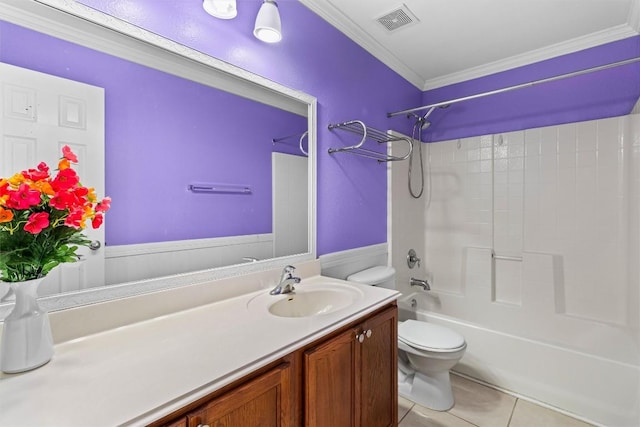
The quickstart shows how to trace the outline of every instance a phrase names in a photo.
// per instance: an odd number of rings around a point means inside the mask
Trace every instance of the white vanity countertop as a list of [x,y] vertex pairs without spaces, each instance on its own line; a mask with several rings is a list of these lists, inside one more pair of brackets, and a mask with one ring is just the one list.
[[45,366],[23,374],[7,375],[0,378],[0,426],[92,426],[143,425],[158,419],[208,394],[350,322],[396,299],[400,294],[395,291],[345,282],[316,275],[295,286],[301,289],[325,282],[348,284],[362,290],[363,296],[349,307],[332,313],[303,318],[285,318],[273,316],[256,304],[248,304],[251,300],[269,291],[263,290],[88,336],[56,345],[53,359]]

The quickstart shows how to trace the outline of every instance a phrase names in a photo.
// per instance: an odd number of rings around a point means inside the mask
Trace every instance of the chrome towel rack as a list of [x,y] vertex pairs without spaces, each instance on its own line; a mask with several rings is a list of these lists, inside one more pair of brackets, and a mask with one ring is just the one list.
[[[371,127],[366,126],[363,121],[355,120],[340,123],[327,125],[329,130],[341,130],[357,134],[362,136],[360,142],[354,145],[340,148],[329,148],[328,151],[331,154],[339,152],[344,152],[353,154],[368,158],[374,159],[381,163],[384,162],[405,160],[410,157],[413,149],[413,143],[408,137],[397,137]],[[364,148],[362,147],[368,138],[379,143],[385,143],[399,141],[403,141],[407,143],[408,149],[407,153],[403,156],[396,156],[381,152]]]
[[308,151],[304,149],[303,144],[304,139],[306,138],[307,140],[307,146],[308,144],[308,131],[306,131],[301,134],[296,134],[278,138],[273,138],[271,142],[275,145],[277,143],[283,142],[290,139],[296,138],[298,141],[298,146],[300,151],[306,156],[308,156]]

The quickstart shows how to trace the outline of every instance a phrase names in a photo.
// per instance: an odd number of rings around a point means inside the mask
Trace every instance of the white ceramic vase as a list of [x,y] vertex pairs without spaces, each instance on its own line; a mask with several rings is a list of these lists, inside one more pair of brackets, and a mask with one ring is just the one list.
[[10,283],[12,289],[15,294],[15,304],[12,311],[4,320],[0,350],[0,370],[6,373],[17,373],[37,368],[47,363],[53,357],[53,340],[48,315],[46,311],[40,308],[37,301],[37,290],[43,278],[21,282],[14,282]]

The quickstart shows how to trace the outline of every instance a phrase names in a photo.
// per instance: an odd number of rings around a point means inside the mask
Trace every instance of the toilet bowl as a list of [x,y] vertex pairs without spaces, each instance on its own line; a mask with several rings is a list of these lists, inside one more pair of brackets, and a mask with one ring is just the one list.
[[445,327],[415,320],[407,320],[398,324],[399,372],[399,394],[421,405],[435,410],[444,411],[450,409],[454,403],[449,371],[464,355],[466,348],[466,342],[461,335]]
[[[400,395],[414,402],[431,409],[442,411],[450,409],[454,403],[449,371],[464,355],[466,348],[466,343],[463,336],[452,330],[442,326],[417,320],[408,320],[398,323],[398,390]],[[359,283],[395,289],[395,271],[394,267],[378,266],[348,276],[347,280]]]

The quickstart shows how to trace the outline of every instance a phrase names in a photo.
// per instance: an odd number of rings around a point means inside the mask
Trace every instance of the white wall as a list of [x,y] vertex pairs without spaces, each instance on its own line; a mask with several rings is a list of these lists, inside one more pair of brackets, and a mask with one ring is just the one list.
[[[429,144],[422,148],[432,181],[431,202],[425,194],[419,203],[409,197],[406,187],[407,162],[392,164],[392,263],[398,270],[400,291],[409,292],[408,277],[429,278],[433,291],[419,294],[419,317],[447,325],[464,333],[469,344],[467,353],[456,369],[466,374],[561,409],[590,421],[609,426],[640,426],[640,119],[639,115],[622,117]],[[402,255],[412,246],[422,246],[422,270],[409,270]]]
[[275,152],[272,155],[272,231],[275,257],[279,257],[294,254],[309,252],[308,235],[308,161],[307,157]]

